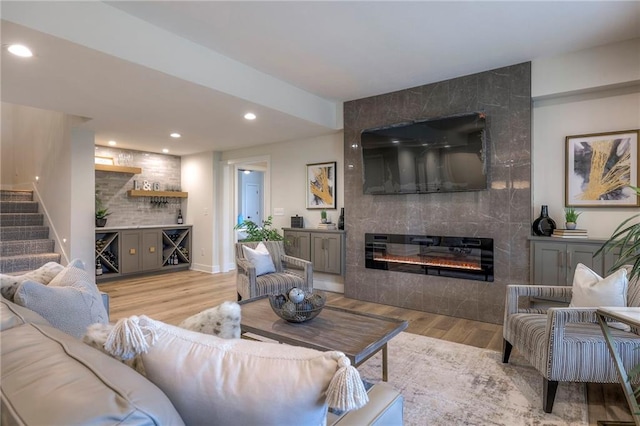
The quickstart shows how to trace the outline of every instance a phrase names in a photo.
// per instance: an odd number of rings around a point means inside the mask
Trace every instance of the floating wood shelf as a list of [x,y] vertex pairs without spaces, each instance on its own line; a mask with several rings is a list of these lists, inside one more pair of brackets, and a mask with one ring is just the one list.
[[163,197],[184,198],[188,198],[188,192],[168,191],[158,191],[136,190],[128,190],[127,192],[128,196],[133,197],[151,197],[156,196]]
[[122,166],[113,165],[95,164],[95,170],[98,171],[117,172],[121,173],[140,174],[142,171],[142,169],[138,167],[134,167]]

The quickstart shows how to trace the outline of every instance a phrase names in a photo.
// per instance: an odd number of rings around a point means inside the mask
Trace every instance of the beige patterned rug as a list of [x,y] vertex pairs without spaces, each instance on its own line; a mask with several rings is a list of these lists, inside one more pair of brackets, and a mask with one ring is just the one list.
[[[588,418],[585,385],[561,383],[558,388],[552,414],[544,413],[542,409],[542,376],[515,352],[508,365],[501,362],[501,353],[403,332],[389,342],[389,383],[402,393],[405,399],[404,411],[405,425],[447,425],[503,425],[507,426],[530,425],[588,425]],[[359,367],[363,379],[372,382],[381,381],[381,354],[379,353]]]

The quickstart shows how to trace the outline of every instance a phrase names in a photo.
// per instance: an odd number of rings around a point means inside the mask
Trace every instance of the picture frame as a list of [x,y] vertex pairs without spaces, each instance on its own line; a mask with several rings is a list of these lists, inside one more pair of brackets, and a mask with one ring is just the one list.
[[565,206],[570,207],[640,207],[640,198],[630,186],[638,187],[638,166],[640,162],[640,156],[638,145],[640,130],[632,130],[590,134],[566,136],[566,145]]
[[306,164],[306,187],[307,209],[336,209],[336,201],[337,163],[335,161],[331,162]]

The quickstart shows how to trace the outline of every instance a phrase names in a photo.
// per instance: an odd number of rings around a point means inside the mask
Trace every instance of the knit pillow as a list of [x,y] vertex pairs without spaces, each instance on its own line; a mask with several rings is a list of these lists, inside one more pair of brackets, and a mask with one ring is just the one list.
[[80,338],[84,335],[86,328],[93,323],[108,323],[108,316],[98,289],[90,274],[76,266],[82,265],[81,261],[73,261],[51,280],[48,286],[28,279],[18,286],[15,296],[15,302],[36,312],[46,319],[55,327],[75,337]]
[[[261,342],[239,339],[225,339],[186,330],[144,317],[119,320],[104,348],[123,359],[141,352],[147,378],[159,387],[169,397],[186,424],[288,425],[321,425],[326,422],[327,404],[340,409],[355,409],[364,405],[368,398],[356,369],[350,365],[349,359],[340,352],[324,352],[282,344]],[[259,411],[248,407],[263,407]]]
[[[628,286],[627,271],[624,267],[620,269],[605,278],[603,278],[586,266],[580,263],[578,263],[574,274],[570,307],[627,307],[627,290]],[[610,322],[609,326],[621,329],[625,331],[630,331],[630,326],[616,322]]]
[[246,259],[252,263],[256,269],[256,277],[264,274],[276,272],[276,269],[270,254],[268,250],[264,244],[261,241],[254,250],[247,246],[242,246],[243,253]]
[[37,269],[18,276],[0,274],[0,291],[3,297],[13,302],[15,293],[19,285],[26,280],[30,280],[44,284],[48,284],[56,275],[64,269],[64,266],[55,262],[49,262]]

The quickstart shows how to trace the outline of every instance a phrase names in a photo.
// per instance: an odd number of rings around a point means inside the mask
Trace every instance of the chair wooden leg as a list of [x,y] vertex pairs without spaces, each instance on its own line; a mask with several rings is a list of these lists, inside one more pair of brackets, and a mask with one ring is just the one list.
[[550,381],[543,377],[543,410],[547,413],[551,413],[553,406],[556,393],[558,385],[558,381]]
[[508,363],[510,356],[512,348],[512,344],[511,344],[505,339],[503,339],[503,357],[502,362],[504,363]]

